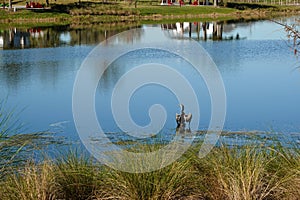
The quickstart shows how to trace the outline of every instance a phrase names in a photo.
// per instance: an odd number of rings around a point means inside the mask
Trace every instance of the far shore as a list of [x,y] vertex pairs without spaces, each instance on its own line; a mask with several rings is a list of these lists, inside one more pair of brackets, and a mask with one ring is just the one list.
[[300,6],[285,6],[261,4],[249,3],[226,3],[221,6],[215,7],[211,5],[207,6],[196,6],[188,5],[180,6],[176,5],[166,6],[159,5],[159,3],[154,3],[151,5],[138,4],[137,7],[128,3],[114,1],[110,3],[94,2],[87,1],[81,2],[74,1],[69,3],[57,4],[51,4],[42,9],[25,9],[20,2],[12,7],[21,8],[9,11],[6,9],[0,9],[0,28],[21,26],[30,27],[36,26],[63,25],[82,26],[130,23],[139,24],[148,23],[171,22],[179,21],[180,22],[197,20],[198,21],[245,20],[271,19],[282,16],[300,15]]

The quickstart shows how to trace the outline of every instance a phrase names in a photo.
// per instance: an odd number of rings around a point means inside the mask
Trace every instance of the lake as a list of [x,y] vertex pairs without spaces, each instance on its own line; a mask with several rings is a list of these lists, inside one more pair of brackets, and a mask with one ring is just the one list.
[[[262,20],[256,21],[198,22],[146,25],[139,26],[133,35],[120,36],[115,44],[130,44],[145,37],[157,37],[149,35],[148,31],[154,29],[164,35],[161,39],[161,44],[165,45],[169,44],[168,37],[174,42],[192,38],[207,52],[217,67],[223,80],[226,96],[226,115],[223,130],[234,132],[260,132],[281,133],[285,137],[300,141],[300,76],[299,61],[290,45],[283,27],[271,21]],[[0,98],[6,101],[5,106],[9,109],[22,110],[19,115],[19,120],[25,124],[26,132],[32,132],[45,130],[52,131],[64,136],[73,141],[79,140],[73,119],[72,106],[73,87],[78,72],[83,62],[90,53],[99,43],[107,40],[111,37],[126,30],[74,29],[68,26],[25,29],[16,29],[0,30]],[[192,86],[199,101],[200,114],[198,130],[207,130],[212,115],[210,94],[203,78],[195,75],[195,70],[185,61],[175,54],[162,50],[150,48],[145,48],[140,50],[128,52],[117,59],[104,72],[96,89],[95,100],[96,115],[103,130],[111,135],[112,139],[128,137],[115,121],[111,106],[111,96],[114,92],[115,86],[122,77],[135,66],[139,66],[148,63],[159,63],[170,66],[186,78]],[[176,128],[175,113],[179,113],[179,101],[170,89],[156,84],[148,84],[133,92],[129,104],[124,103],[125,107],[129,105],[130,116],[135,123],[140,126],[145,126],[151,122],[147,111],[152,105],[159,104],[163,106],[166,116],[165,122],[159,132],[169,139],[173,137]],[[288,23],[294,23],[299,17],[275,19],[281,22]],[[195,114],[192,109],[186,104],[186,111]],[[185,51],[194,51],[188,47]]]

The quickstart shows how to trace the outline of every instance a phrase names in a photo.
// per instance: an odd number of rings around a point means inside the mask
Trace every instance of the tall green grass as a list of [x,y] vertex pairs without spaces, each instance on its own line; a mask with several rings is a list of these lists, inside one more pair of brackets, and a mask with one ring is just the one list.
[[272,147],[265,147],[261,145],[247,145],[239,147],[231,147],[223,146],[215,148],[209,155],[201,159],[197,157],[197,146],[192,147],[184,156],[167,167],[149,173],[128,173],[109,168],[98,163],[86,155],[80,155],[80,152],[72,152],[62,155],[56,160],[49,160],[36,164],[29,161],[25,168],[19,169],[12,174],[7,175],[0,182],[0,199],[106,199],[139,199],[143,200],[154,199],[234,199],[266,199],[270,200],[289,199],[298,199],[300,195],[300,153],[298,147],[288,148],[277,144]]
[[[191,164],[190,159],[181,159],[174,162],[168,166],[155,171],[140,173],[130,173],[107,168],[104,174],[104,180],[102,185],[98,189],[95,196],[98,199],[128,199],[137,200],[160,199],[198,199],[202,198],[198,179],[197,172]],[[145,152],[153,151],[162,146],[157,144],[153,144],[151,145],[140,145],[137,147],[139,151],[143,150]],[[128,159],[127,161],[131,168],[138,171],[137,167],[145,167],[145,163],[141,163],[136,166]],[[161,163],[165,161],[160,160],[156,162]]]
[[59,189],[58,188],[57,196],[61,199],[83,200],[88,199],[92,199],[96,190],[98,186],[102,181],[102,165],[93,165],[93,160],[87,156],[81,155],[76,151],[70,151],[64,156],[62,155],[56,162],[54,167],[55,171],[52,175],[55,179],[57,185]]
[[55,168],[52,162],[46,161],[41,164],[35,164],[29,161],[26,166],[17,170],[13,173],[5,177],[0,183],[0,199],[31,200],[44,200],[57,199],[60,195],[59,191],[59,186],[55,179],[53,175],[55,172]]
[[297,199],[300,195],[299,185],[300,171],[300,156],[298,147],[290,148],[284,147],[278,144],[272,147],[268,147],[261,145],[254,145],[250,144],[240,147],[232,147],[222,146],[219,148],[215,148],[208,156],[203,159],[198,160],[199,169],[206,169],[206,173],[202,176],[207,176],[208,184],[206,184],[207,195],[213,199],[233,199],[237,200],[272,199]]

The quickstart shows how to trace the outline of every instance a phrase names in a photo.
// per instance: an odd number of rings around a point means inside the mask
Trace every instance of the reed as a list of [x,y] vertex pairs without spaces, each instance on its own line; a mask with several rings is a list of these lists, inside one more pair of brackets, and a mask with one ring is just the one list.
[[89,157],[83,154],[80,155],[77,150],[72,150],[65,154],[60,157],[54,167],[55,171],[52,176],[55,177],[56,184],[60,187],[59,188],[57,196],[61,199],[83,200],[92,199],[94,192],[98,186],[98,185],[102,180],[102,166],[93,164],[93,160]]
[[46,161],[41,164],[34,164],[29,161],[25,168],[20,169],[11,174],[7,176],[5,180],[1,182],[0,187],[0,198],[10,200],[43,200],[58,199],[59,194],[59,188],[57,183],[55,180],[54,171],[55,167],[51,161]]
[[297,199],[299,196],[299,170],[300,156],[298,148],[286,148],[278,144],[272,147],[268,147],[263,145],[251,144],[240,147],[238,146],[234,147],[222,146],[213,150],[207,157],[196,161],[197,168],[202,170],[203,174],[201,175],[208,181],[205,184],[206,195],[211,199],[233,199],[237,200],[241,199],[245,200],[260,199]]
[[299,198],[300,164],[299,149],[288,149],[284,147],[271,147],[265,148],[260,146],[234,147],[227,147],[223,146],[216,149],[205,158],[199,159],[195,153],[196,149],[191,149],[184,156],[167,167],[149,173],[129,173],[116,170],[106,167],[94,161],[87,156],[79,155],[73,152],[62,155],[57,161],[51,161],[47,159],[41,163],[28,162],[25,168],[18,169],[7,175],[0,182],[0,199],[7,199],[96,199],[217,199],[270,199],[274,200],[285,199],[295,199]]
[[[170,165],[164,168],[159,169],[155,171],[142,173],[130,173],[106,168],[106,170],[102,184],[97,190],[95,194],[95,199],[120,199],[143,200],[154,199],[152,200],[161,199],[202,199],[202,194],[200,190],[198,178],[200,178],[192,165],[189,159],[181,159],[174,162]],[[138,147],[140,152],[141,148],[146,151],[157,149],[160,145],[155,144],[151,145],[142,145]],[[140,166],[130,166],[134,169]],[[132,161],[128,160],[129,164]]]

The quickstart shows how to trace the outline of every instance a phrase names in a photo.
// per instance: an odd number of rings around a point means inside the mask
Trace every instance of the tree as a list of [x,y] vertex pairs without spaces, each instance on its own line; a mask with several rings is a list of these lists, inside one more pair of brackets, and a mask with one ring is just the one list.
[[9,0],[9,9],[12,9],[12,0]]
[[218,0],[213,0],[213,5],[216,7],[218,4]]

